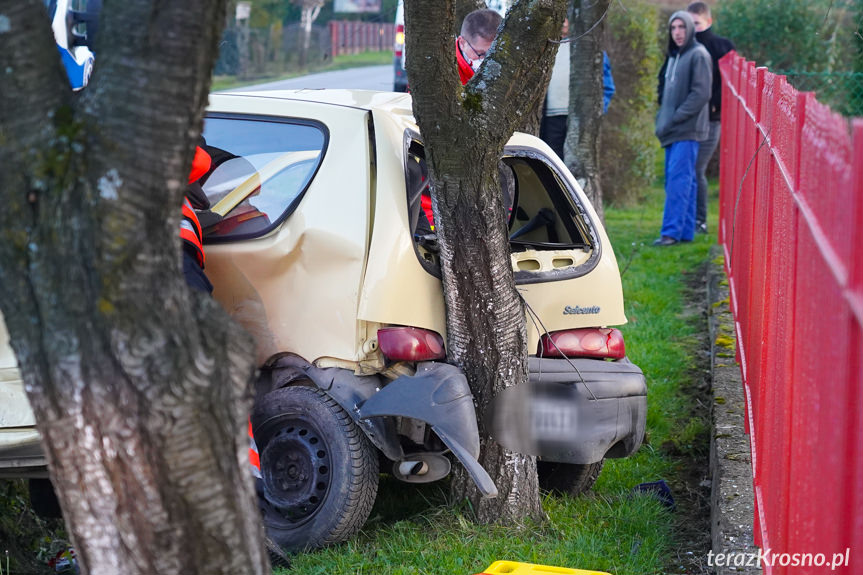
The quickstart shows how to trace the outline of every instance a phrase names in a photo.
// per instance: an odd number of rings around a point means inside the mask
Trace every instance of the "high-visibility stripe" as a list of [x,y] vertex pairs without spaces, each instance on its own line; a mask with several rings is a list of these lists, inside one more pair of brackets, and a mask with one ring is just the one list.
[[182,240],[190,245],[194,248],[199,265],[203,268],[205,261],[205,255],[202,241],[203,239],[201,225],[188,199],[184,198],[182,209],[183,219],[180,226],[180,236]]
[[254,437],[250,419],[249,418],[248,427],[248,434],[250,443],[249,452],[249,459],[252,469],[252,474],[257,478],[263,478],[260,469],[260,458]]
[[432,206],[432,201],[430,195],[422,194],[421,197],[421,208],[425,214],[430,226],[430,230],[434,231],[435,228],[434,217]]

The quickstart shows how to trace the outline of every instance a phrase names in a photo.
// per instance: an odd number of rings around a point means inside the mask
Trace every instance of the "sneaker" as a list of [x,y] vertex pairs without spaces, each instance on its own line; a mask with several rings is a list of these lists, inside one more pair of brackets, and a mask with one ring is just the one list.
[[655,246],[670,246],[679,242],[676,239],[668,236],[662,236],[655,240],[652,245]]
[[701,234],[708,234],[708,228],[706,222],[695,225],[697,226],[696,227],[696,233]]

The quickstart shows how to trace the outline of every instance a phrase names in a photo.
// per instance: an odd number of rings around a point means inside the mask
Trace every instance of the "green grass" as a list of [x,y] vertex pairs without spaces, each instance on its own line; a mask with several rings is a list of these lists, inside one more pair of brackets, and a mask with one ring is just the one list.
[[212,92],[267,82],[272,82],[284,80],[312,73],[334,71],[364,66],[371,66],[389,64],[393,64],[393,54],[391,50],[381,52],[367,52],[355,54],[341,55],[337,56],[326,65],[312,69],[288,71],[281,74],[276,74],[260,76],[253,79],[239,80],[234,76],[214,76],[211,88]]
[[679,554],[695,551],[683,531],[688,520],[683,511],[670,512],[649,496],[632,496],[631,488],[640,483],[665,479],[671,486],[680,508],[688,489],[682,489],[694,455],[703,455],[707,433],[706,413],[697,413],[688,390],[693,385],[699,330],[705,330],[695,309],[687,311],[687,281],[707,258],[712,236],[698,236],[694,242],[666,248],[652,248],[649,243],[658,236],[662,212],[662,189],[650,190],[640,206],[606,209],[607,227],[622,270],[628,324],[623,327],[629,357],[644,370],[648,380],[648,431],[645,444],[634,457],[608,461],[593,491],[578,498],[546,496],[543,505],[550,519],[543,523],[517,527],[473,525],[468,508],[446,506],[446,482],[417,487],[389,479],[383,480],[372,516],[360,535],[344,545],[296,556],[290,574],[399,574],[468,575],[480,572],[494,561],[502,559],[603,571],[618,575],[645,575],[671,572]]

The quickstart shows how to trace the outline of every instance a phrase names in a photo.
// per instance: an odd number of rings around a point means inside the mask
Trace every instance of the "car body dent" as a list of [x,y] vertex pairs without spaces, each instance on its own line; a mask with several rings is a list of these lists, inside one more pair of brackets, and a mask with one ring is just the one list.
[[429,329],[446,337],[444,299],[440,280],[427,272],[416,257],[410,232],[405,184],[404,134],[406,130],[416,130],[412,117],[404,110],[399,114],[374,114],[374,125],[376,133],[378,182],[389,182],[389,185],[378,185],[375,206],[374,236],[371,243],[359,311],[359,318],[368,322],[405,325]]
[[[303,357],[314,359],[329,356],[358,362],[363,354],[356,327],[356,314],[367,248],[369,208],[364,182],[370,161],[366,131],[366,112],[350,107],[329,106],[331,112],[323,121],[330,133],[329,145],[316,176],[292,215],[273,232],[262,238],[207,246],[207,273],[215,287],[213,295],[238,322],[255,337],[258,364],[280,351],[289,350]],[[307,110],[315,104],[281,101],[266,97],[255,100],[255,110],[264,115],[304,118],[320,116],[320,110]],[[224,114],[249,112],[248,97],[212,95],[210,107]]]

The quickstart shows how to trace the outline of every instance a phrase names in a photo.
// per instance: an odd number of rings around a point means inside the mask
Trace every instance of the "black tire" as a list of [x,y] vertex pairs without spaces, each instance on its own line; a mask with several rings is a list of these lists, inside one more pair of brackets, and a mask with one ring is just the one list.
[[366,521],[376,497],[378,481],[378,456],[376,450],[346,412],[330,396],[315,388],[298,386],[276,390],[263,397],[255,406],[252,422],[259,451],[263,478],[259,492],[259,502],[268,538],[287,552],[324,546],[346,540],[356,533]]
[[576,496],[589,490],[595,483],[602,469],[604,460],[590,464],[574,464],[538,461],[537,467],[540,489],[554,493]]

